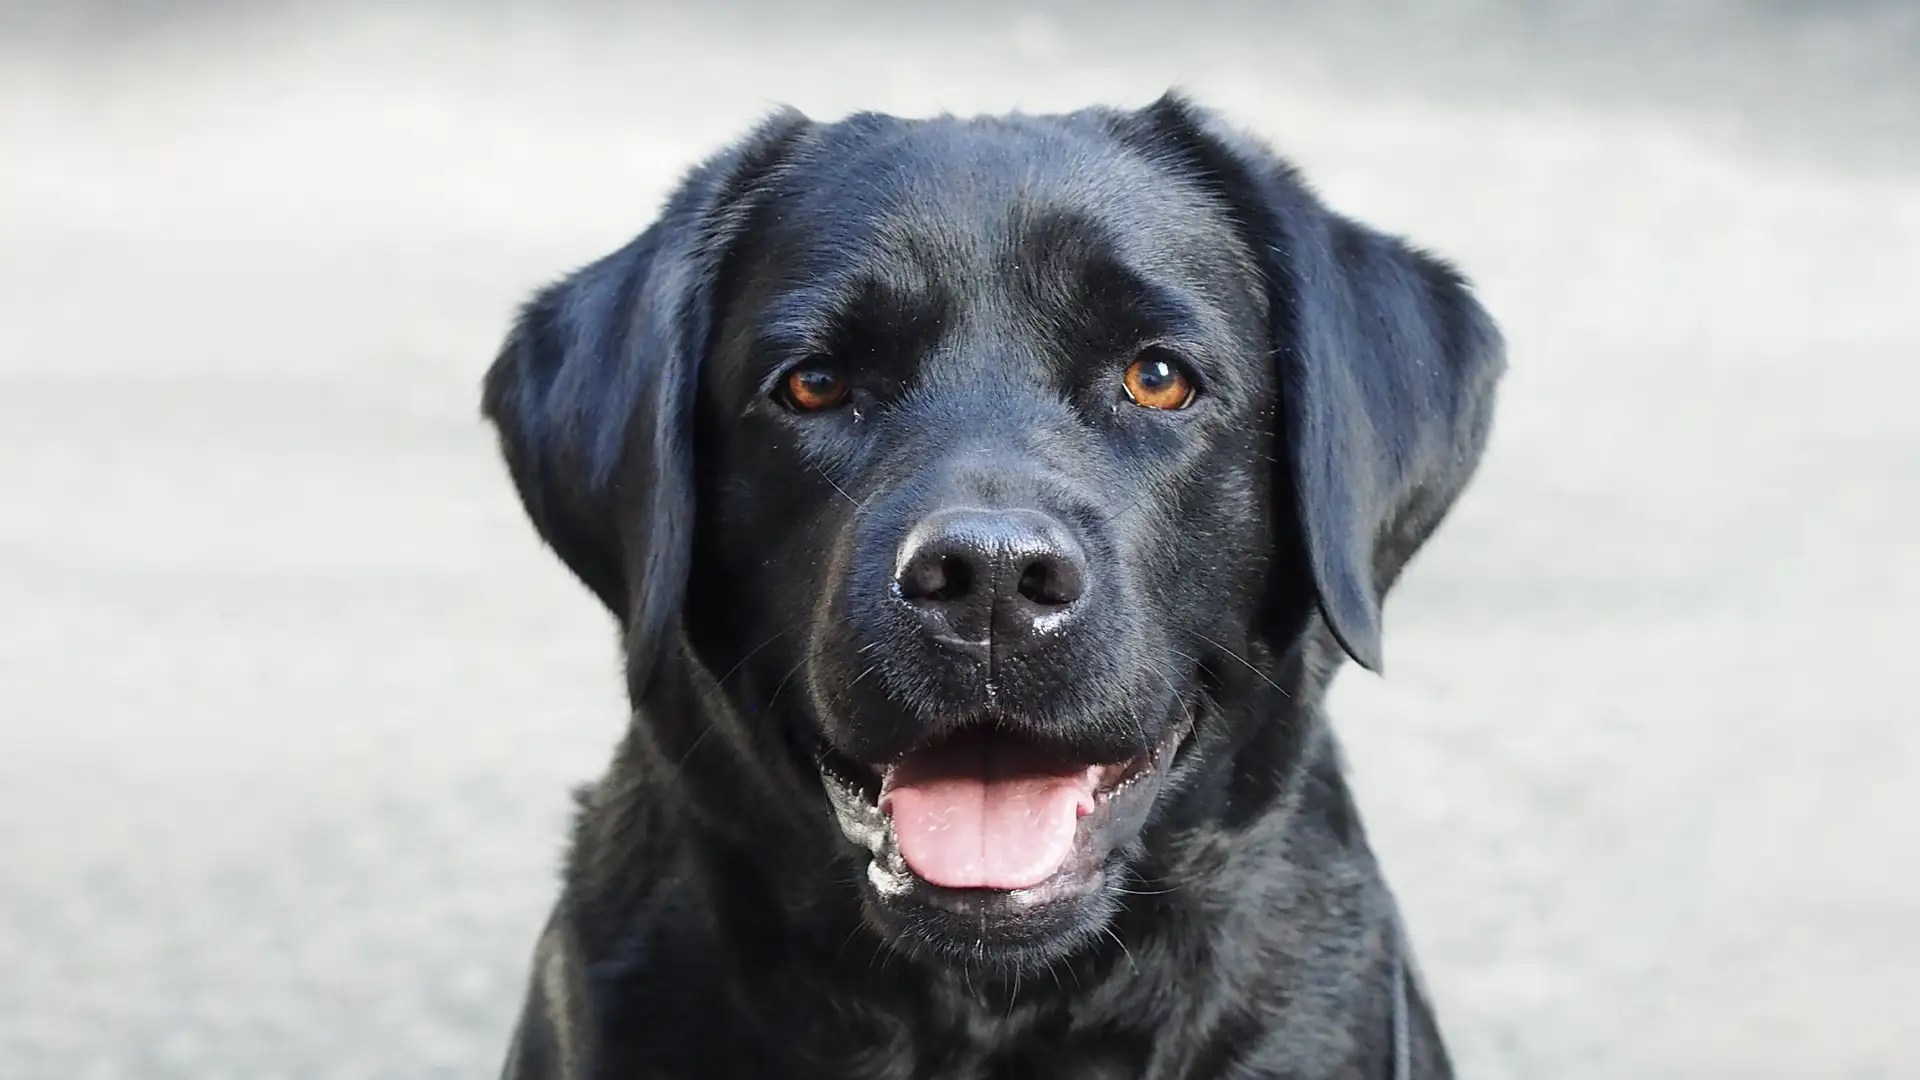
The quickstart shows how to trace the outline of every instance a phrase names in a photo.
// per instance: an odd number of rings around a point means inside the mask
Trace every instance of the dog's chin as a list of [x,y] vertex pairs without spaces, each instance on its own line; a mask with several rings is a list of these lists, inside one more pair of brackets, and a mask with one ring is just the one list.
[[[840,829],[866,863],[862,888],[866,919],[893,947],[933,959],[1011,973],[1048,966],[1098,937],[1116,910],[1128,850],[1147,822],[1191,726],[1182,724],[1149,752],[1120,762],[1080,763],[1068,751],[1045,748],[1015,736],[983,728],[970,729],[884,766],[863,765],[820,745],[817,758],[823,785]],[[983,848],[1002,841],[1017,849],[1028,834],[1043,835],[1042,851],[982,852],[976,857],[955,856],[942,832],[953,829],[972,842],[968,821],[946,820],[996,813],[959,804],[974,796],[993,802],[982,780],[953,777],[952,758],[976,754],[1020,760],[1039,774],[998,781],[1022,790],[999,794],[1000,816],[1016,818],[1011,828],[977,833]],[[930,811],[923,802],[912,808],[912,821],[900,822],[910,791],[946,786]],[[1032,821],[1051,814],[1055,819],[1044,829]]]

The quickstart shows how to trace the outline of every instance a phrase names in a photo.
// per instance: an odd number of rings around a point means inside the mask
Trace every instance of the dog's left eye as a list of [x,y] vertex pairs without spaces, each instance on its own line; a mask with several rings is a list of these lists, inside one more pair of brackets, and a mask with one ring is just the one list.
[[1159,410],[1176,410],[1186,408],[1195,398],[1195,387],[1179,360],[1163,350],[1150,348],[1138,355],[1123,374],[1123,386],[1130,400],[1136,405]]
[[788,373],[782,383],[780,397],[789,407],[801,412],[817,412],[832,408],[844,402],[850,389],[848,381],[838,368],[829,362],[816,360],[802,364]]

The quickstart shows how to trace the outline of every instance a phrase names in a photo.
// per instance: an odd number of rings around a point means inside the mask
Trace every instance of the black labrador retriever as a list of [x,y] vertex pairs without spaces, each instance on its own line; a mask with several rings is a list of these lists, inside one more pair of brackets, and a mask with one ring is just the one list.
[[1504,350],[1496,327],[1450,266],[1327,210],[1271,151],[1172,94],[1141,110],[918,121],[865,113],[828,125],[786,112],[691,172],[642,236],[533,297],[485,380],[484,404],[527,512],[547,544],[619,620],[633,720],[608,773],[582,793],[561,895],[545,932],[504,1075],[515,1078],[1447,1077],[1450,1065],[1347,786],[1321,701],[1344,655],[1379,670],[1383,595],[1468,482],[1484,446]]

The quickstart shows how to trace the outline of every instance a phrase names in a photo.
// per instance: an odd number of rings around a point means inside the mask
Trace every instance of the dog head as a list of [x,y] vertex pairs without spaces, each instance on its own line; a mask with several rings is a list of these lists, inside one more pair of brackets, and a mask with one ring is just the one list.
[[1203,806],[1233,748],[1307,687],[1281,676],[1317,640],[1378,671],[1384,593],[1469,480],[1486,437],[1502,348],[1493,324],[1449,266],[1328,211],[1272,153],[1172,96],[1138,112],[914,121],[867,114],[825,126],[785,113],[690,174],[654,225],[627,247],[541,292],[525,309],[486,381],[485,405],[530,518],[558,555],[621,621],[639,725],[673,725],[646,704],[682,665],[700,675],[704,705],[737,718],[736,751],[803,780],[797,812],[837,826],[871,925],[911,950],[1022,964],[1064,956],[1101,931],[1180,800]]

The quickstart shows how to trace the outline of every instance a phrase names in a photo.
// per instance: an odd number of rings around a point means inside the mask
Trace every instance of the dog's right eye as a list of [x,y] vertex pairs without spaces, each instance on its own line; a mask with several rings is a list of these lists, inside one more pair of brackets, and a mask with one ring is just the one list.
[[810,360],[791,370],[781,383],[780,398],[784,404],[798,412],[819,412],[836,407],[845,401],[850,387],[847,379],[835,365],[826,360]]

